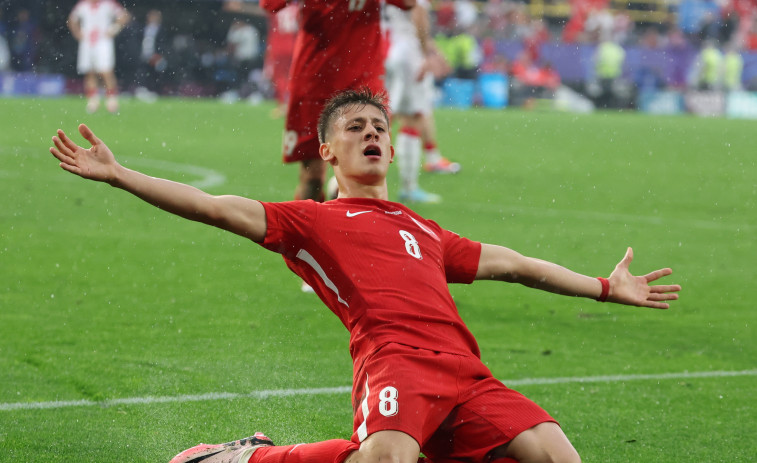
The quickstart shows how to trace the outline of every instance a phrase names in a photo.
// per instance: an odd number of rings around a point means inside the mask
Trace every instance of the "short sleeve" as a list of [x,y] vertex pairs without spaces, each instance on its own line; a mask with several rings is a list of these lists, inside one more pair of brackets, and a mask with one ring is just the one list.
[[315,221],[316,211],[315,203],[311,200],[305,201],[295,201],[275,203],[262,202],[266,213],[266,234],[261,246],[269,250],[281,254],[285,257],[292,258],[301,247],[301,245],[310,234],[312,225]]
[[473,282],[477,273],[481,251],[481,243],[467,239],[447,230],[443,230],[442,234],[444,258],[444,263],[447,283],[460,283],[469,284]]

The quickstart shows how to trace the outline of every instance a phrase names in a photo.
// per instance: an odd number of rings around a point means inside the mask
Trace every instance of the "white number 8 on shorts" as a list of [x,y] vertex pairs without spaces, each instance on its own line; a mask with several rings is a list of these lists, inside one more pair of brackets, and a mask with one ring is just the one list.
[[396,415],[398,412],[398,401],[397,403],[398,393],[397,389],[391,386],[386,386],[379,394],[379,411],[383,416],[387,417]]

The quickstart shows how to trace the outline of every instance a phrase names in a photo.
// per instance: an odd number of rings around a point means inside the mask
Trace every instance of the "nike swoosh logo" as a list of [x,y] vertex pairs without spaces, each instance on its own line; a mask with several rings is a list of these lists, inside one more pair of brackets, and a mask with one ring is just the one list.
[[216,452],[193,459],[187,461],[187,463],[198,463],[205,460],[217,455],[225,450],[221,449]]
[[357,215],[373,212],[369,210],[365,211],[351,212],[349,210],[346,212],[346,216],[348,217],[352,217],[359,216]]

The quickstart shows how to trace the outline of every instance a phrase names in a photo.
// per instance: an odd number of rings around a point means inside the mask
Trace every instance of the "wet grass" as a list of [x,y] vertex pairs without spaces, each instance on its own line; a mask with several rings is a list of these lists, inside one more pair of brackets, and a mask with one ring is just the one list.
[[[85,114],[82,99],[67,98],[50,100],[0,99],[0,199],[0,405],[0,461],[163,461],[196,442],[226,441],[261,429],[283,444],[350,436],[351,423],[349,394],[260,399],[242,396],[252,391],[347,386],[352,378],[347,333],[315,297],[304,295],[279,257],[233,235],[174,218],[105,185],[89,183],[61,171],[46,150],[57,127],[70,132],[86,121],[126,164],[151,174],[186,182],[223,178],[205,189],[214,194],[237,194],[273,202],[291,198],[297,169],[281,165],[279,152],[282,121],[270,118],[271,106],[223,105],[209,101],[163,100],[154,105],[123,101],[121,115]],[[757,185],[752,122],[607,113],[585,116],[521,111],[438,111],[439,147],[464,168],[457,176],[422,175],[422,186],[444,195],[443,205],[416,207],[422,214],[470,238],[499,244],[594,275],[608,275],[630,244],[637,254],[632,269],[639,273],[670,265],[676,273],[668,279],[685,285],[682,297],[670,311],[640,310],[550,295],[516,286],[488,282],[451,288],[463,317],[480,340],[484,360],[501,380],[621,376],[616,380],[523,385],[516,387],[554,414],[586,461],[749,461],[756,454],[757,390],[752,376],[639,379],[634,375],[755,370],[757,354],[754,277]],[[236,399],[108,405],[107,400],[136,397],[172,397],[209,393],[236,393]],[[7,404],[78,400],[98,401],[101,405],[42,409],[8,409]],[[393,169],[389,182],[395,199],[397,179]]]

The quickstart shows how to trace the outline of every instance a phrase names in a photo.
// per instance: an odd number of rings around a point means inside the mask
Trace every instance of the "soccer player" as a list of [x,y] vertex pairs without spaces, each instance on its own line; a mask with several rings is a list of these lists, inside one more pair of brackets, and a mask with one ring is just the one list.
[[168,212],[230,231],[282,255],[289,268],[310,284],[350,332],[350,350],[355,366],[353,380],[354,432],[350,440],[335,439],[317,443],[275,446],[263,433],[225,444],[195,446],[178,454],[171,463],[297,463],[416,462],[421,451],[431,462],[548,461],[577,462],[580,458],[555,420],[535,403],[496,380],[480,359],[479,347],[458,313],[446,284],[490,280],[513,282],[560,294],[665,310],[681,286],[649,284],[673,271],[667,268],[636,277],[628,271],[633,255],[630,248],[608,278],[592,278],[539,259],[527,257],[505,247],[468,240],[420,216],[401,204],[388,201],[386,175],[395,154],[390,142],[388,114],[381,100],[367,91],[346,91],[329,100],[318,123],[320,157],[332,166],[339,184],[339,199],[323,203],[299,200],[279,203],[260,202],[236,196],[213,196],[187,185],[148,176],[121,166],[106,145],[83,123],[78,130],[92,146],[85,150],[59,129],[50,150],[66,171],[120,188]]
[[289,99],[289,75],[293,57],[295,41],[299,27],[298,22],[298,13],[299,9],[297,3],[291,3],[273,15],[269,13],[267,43],[264,61],[264,74],[270,81],[273,87],[275,97],[279,104],[277,112],[280,116],[286,114],[286,109]]
[[289,77],[297,33],[299,28],[299,8],[297,0],[293,0],[275,13],[268,12],[262,9],[258,2],[245,2],[237,0],[225,0],[222,9],[227,12],[238,13],[254,16],[267,16],[267,33],[265,39],[265,50],[263,64],[263,76],[271,86],[279,106],[272,111],[272,117],[280,117],[286,113],[287,104],[289,100]]
[[[328,165],[318,155],[319,145],[315,124],[327,99],[340,90],[365,86],[375,91],[382,91],[384,44],[380,26],[380,16],[381,0],[324,0],[316,2],[300,2],[300,28],[296,39],[293,61],[291,66],[289,87],[290,93],[283,140],[283,159],[285,163],[300,163],[298,184],[295,191],[295,199],[312,199],[321,202],[324,198],[323,188]],[[288,4],[290,0],[260,0],[261,7],[272,13],[276,13]],[[414,6],[416,0],[387,0],[392,4],[407,8]]]
[[166,80],[167,56],[169,49],[169,38],[166,28],[163,24],[161,11],[157,9],[150,9],[147,13],[141,33],[141,44],[139,58],[139,64],[135,80],[138,86],[135,91],[135,96],[140,100],[151,103],[155,102]]
[[401,185],[399,197],[401,202],[436,203],[442,199],[437,195],[426,191],[418,185],[422,154],[426,149],[427,155],[425,169],[432,172],[455,173],[460,169],[459,164],[450,162],[441,156],[436,146],[433,127],[433,75],[431,70],[441,58],[430,35],[429,0],[418,0],[416,6],[406,11],[388,4],[385,9],[386,27],[390,45],[386,61],[386,83],[392,115],[398,122],[398,133],[395,140]]
[[118,111],[117,82],[114,71],[115,65],[115,55],[114,38],[131,19],[131,15],[118,3],[114,0],[79,0],[69,15],[67,24],[73,36],[79,43],[77,62],[77,71],[84,76],[84,88],[87,99],[87,112],[92,113],[98,109],[100,104],[98,77],[102,79],[107,97],[106,107],[109,112],[113,113]]

